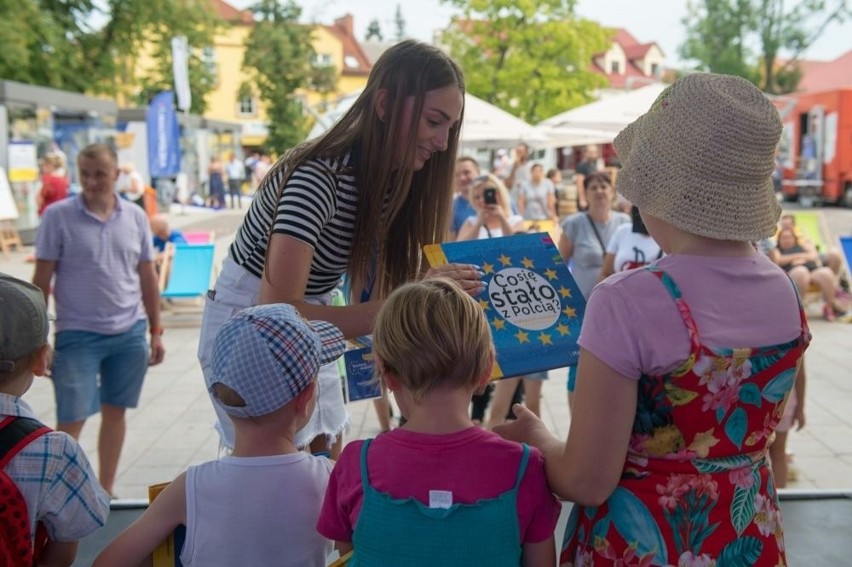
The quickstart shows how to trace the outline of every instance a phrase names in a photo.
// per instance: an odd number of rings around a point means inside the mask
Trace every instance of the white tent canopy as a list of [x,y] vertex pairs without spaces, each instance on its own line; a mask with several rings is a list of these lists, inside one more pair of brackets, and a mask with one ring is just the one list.
[[667,85],[662,83],[656,83],[619,95],[612,96],[562,113],[542,121],[537,127],[543,133],[547,134],[555,145],[560,146],[578,145],[588,143],[610,143],[618,132],[649,109],[652,104]]
[[465,147],[497,149],[503,147],[513,146],[519,142],[525,142],[531,145],[549,145],[549,138],[546,133],[504,110],[468,93],[465,100],[465,114],[460,136],[460,144]]
[[[534,145],[549,145],[549,139],[546,133],[503,110],[466,92],[465,99],[465,113],[460,135],[460,145],[469,148],[486,148],[493,149],[511,146],[522,141]],[[309,134],[308,139],[313,138],[321,134],[333,125],[349,108],[361,93],[355,92],[341,98],[335,106],[324,115],[318,116],[315,124]]]

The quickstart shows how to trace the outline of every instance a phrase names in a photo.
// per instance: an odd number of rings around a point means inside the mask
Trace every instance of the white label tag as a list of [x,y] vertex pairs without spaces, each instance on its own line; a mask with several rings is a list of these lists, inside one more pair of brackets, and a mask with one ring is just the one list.
[[431,490],[429,492],[429,508],[436,508],[447,509],[451,507],[453,503],[453,495],[451,491]]

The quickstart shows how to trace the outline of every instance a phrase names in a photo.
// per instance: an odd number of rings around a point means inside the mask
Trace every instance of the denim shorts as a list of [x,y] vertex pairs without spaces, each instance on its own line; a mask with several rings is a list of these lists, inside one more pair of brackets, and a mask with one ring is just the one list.
[[140,319],[129,331],[114,335],[107,335],[93,332],[68,330],[56,333],[55,354],[52,377],[56,398],[58,423],[80,421],[99,412],[102,403],[132,409],[138,405],[143,381],[148,367],[149,349],[146,337],[146,322]]

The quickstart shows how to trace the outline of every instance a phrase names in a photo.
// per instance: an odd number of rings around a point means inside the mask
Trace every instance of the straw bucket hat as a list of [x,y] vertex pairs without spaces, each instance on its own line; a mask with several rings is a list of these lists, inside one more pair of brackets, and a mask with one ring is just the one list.
[[743,78],[707,73],[694,73],[680,78],[662,92],[648,111],[620,132],[613,142],[622,164],[617,180],[617,190],[642,211],[684,231],[713,239],[743,241],[756,241],[773,235],[781,212],[771,178],[774,167],[774,156],[782,128],[778,112],[760,90]]

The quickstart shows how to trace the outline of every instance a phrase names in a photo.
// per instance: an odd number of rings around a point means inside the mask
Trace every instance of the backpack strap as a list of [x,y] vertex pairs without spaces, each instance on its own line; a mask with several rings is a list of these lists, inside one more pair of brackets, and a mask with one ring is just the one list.
[[52,430],[40,422],[31,418],[12,416],[8,416],[0,420],[0,470],[4,469],[12,459],[25,447],[34,440]]
[[[4,476],[11,482],[4,470],[11,460],[25,447],[36,439],[53,430],[36,420],[31,418],[13,416],[7,416],[0,420],[0,475]],[[34,537],[34,545],[30,546],[28,526],[22,533],[26,535],[26,546],[30,551],[24,556],[22,565],[30,565],[37,564],[44,547],[48,541],[47,531],[41,522],[37,522]],[[27,510],[23,508],[24,518]],[[20,503],[25,506],[22,497]]]

